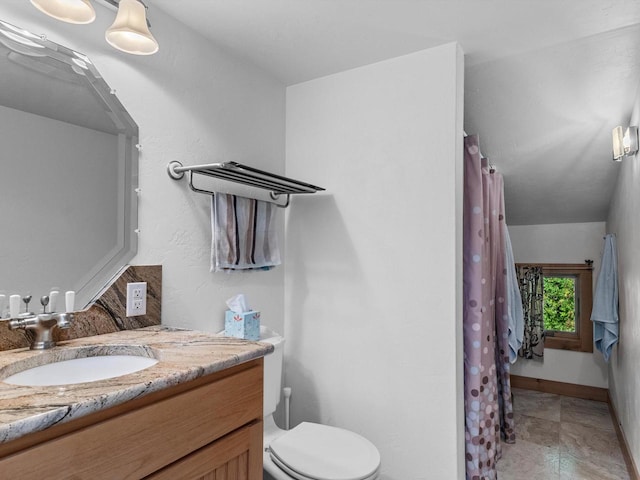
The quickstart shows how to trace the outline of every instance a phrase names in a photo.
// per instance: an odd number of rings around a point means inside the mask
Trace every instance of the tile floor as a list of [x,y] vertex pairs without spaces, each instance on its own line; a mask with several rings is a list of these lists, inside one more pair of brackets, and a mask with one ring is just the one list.
[[611,417],[606,403],[513,388],[514,410],[517,440],[515,444],[503,444],[503,457],[497,462],[498,480],[629,480],[629,478]]

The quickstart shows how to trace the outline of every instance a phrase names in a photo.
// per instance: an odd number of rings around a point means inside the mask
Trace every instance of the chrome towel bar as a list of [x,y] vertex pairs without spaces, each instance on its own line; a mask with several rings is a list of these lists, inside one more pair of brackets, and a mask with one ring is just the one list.
[[[189,175],[189,186],[195,192],[214,195],[214,192],[197,188],[193,184],[193,174],[199,174],[270,191],[270,197],[278,207],[286,208],[289,204],[291,194],[313,193],[326,190],[324,188],[261,170],[234,162],[229,162],[189,166],[184,166],[178,161],[173,161],[168,164],[167,170],[170,177],[175,180],[182,179],[186,171]],[[276,203],[280,195],[287,195],[287,200],[285,204]]]

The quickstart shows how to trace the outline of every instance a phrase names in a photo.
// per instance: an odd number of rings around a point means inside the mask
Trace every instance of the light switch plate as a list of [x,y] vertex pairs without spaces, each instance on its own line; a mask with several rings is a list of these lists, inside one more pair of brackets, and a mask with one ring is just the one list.
[[129,317],[144,315],[146,314],[147,294],[147,282],[133,282],[127,284],[126,312],[126,316]]

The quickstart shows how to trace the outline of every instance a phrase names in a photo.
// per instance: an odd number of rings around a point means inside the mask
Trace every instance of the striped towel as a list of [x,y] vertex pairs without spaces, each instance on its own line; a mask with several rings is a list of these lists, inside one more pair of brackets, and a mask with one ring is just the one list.
[[211,260],[211,271],[258,269],[268,269],[281,263],[276,232],[275,218],[276,206],[272,203],[233,195],[216,193],[211,200],[212,243]]

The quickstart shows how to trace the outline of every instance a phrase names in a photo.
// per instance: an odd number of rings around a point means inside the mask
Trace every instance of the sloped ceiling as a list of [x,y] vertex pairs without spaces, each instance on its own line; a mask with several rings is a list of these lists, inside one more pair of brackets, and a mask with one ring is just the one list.
[[482,151],[505,177],[505,200],[509,225],[605,221],[609,202],[617,178],[618,164],[611,161],[611,128],[628,123],[640,78],[640,3],[636,0],[384,0],[179,0],[152,0],[150,18],[157,7],[218,44],[270,72],[288,85],[453,41],[459,42],[465,53],[465,131],[480,134]]

